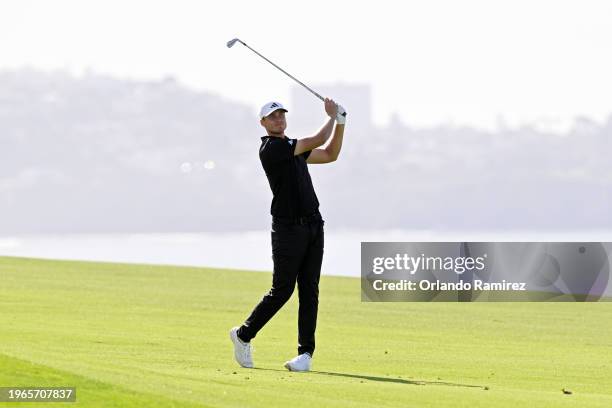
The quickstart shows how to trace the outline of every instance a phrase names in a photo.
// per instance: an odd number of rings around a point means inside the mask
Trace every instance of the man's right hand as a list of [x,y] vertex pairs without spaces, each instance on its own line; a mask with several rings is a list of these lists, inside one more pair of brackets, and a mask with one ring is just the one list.
[[335,119],[337,115],[338,111],[338,105],[333,101],[334,100],[329,98],[325,98],[324,103],[325,110],[327,114],[330,118]]

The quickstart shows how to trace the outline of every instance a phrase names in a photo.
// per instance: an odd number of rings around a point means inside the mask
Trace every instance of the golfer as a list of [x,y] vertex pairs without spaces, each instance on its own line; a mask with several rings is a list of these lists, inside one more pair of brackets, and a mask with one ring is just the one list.
[[[298,355],[284,365],[291,371],[310,371],[312,358],[315,348],[315,334],[318,306],[319,282],[324,246],[324,222],[318,209],[319,203],[313,187],[307,164],[320,164],[333,162],[338,158],[342,144],[346,114],[343,108],[327,97],[324,101],[325,111],[330,118],[314,136],[298,139],[290,139],[285,134],[287,123],[285,115],[288,111],[278,102],[268,102],[260,110],[260,123],[268,134],[261,138],[259,156],[269,182],[273,195],[271,207],[272,221],[271,241],[274,267],[271,288],[240,327],[230,329],[230,337],[233,343],[235,360],[243,367],[253,368],[253,362],[250,342],[265,325],[290,298],[297,282],[299,297],[298,328]],[[333,136],[325,148],[318,148],[327,142],[333,131]]]

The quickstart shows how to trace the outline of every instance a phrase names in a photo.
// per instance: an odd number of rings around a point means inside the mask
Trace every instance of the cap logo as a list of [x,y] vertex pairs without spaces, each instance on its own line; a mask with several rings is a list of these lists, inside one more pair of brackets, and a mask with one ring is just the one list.
[[275,103],[274,103],[269,107],[272,108],[277,107],[279,106]]

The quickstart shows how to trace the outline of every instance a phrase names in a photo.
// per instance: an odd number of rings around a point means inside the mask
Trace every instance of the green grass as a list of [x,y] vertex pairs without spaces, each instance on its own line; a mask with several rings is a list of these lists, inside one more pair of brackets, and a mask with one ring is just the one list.
[[[323,276],[321,283],[320,307],[313,373],[288,373],[281,365],[295,355],[297,338],[297,295],[275,316],[254,341],[256,369],[241,369],[234,363],[228,329],[242,322],[271,284],[271,274],[213,269],[0,258],[0,386],[77,386],[77,404],[52,403],[48,406],[119,407],[316,407],[323,406],[360,407],[611,407],[612,399],[612,303],[361,303],[360,279]],[[1,407],[33,404],[0,403]],[[563,387],[574,392],[570,395],[562,394]]]

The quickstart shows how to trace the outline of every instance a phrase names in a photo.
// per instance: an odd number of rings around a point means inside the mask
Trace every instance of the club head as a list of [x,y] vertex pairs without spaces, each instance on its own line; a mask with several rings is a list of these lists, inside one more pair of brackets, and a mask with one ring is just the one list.
[[227,42],[227,47],[230,48],[238,41],[241,41],[237,38],[235,38]]

